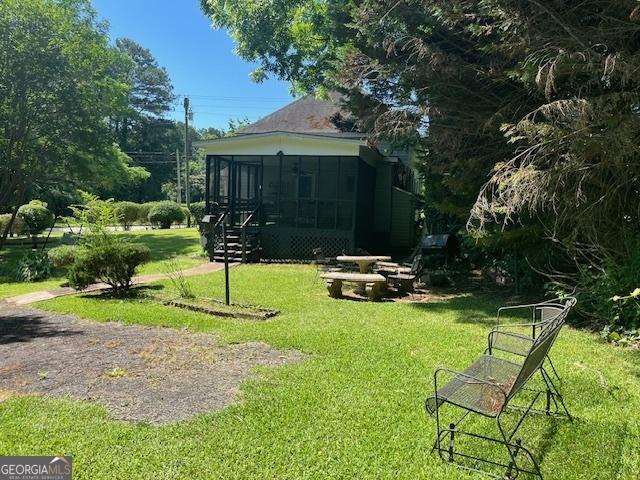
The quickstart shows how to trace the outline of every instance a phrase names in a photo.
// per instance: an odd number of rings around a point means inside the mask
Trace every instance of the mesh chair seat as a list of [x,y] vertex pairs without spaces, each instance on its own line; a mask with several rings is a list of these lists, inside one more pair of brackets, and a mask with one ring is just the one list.
[[483,355],[464,371],[456,374],[449,382],[437,391],[436,395],[427,398],[426,407],[430,414],[434,414],[436,410],[442,403],[446,402],[493,418],[499,414],[523,365],[499,357],[488,355]]

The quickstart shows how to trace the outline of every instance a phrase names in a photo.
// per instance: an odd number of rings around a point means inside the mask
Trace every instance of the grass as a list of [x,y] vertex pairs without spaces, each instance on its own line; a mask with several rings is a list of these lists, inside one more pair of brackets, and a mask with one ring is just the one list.
[[[131,239],[131,241],[146,244],[151,250],[151,261],[139,268],[138,275],[165,273],[165,262],[170,259],[174,259],[178,268],[183,269],[191,268],[200,264],[205,260],[201,255],[202,249],[199,243],[199,234],[197,229],[173,229],[169,230],[151,230],[124,232],[117,233]],[[41,290],[47,290],[59,287],[66,281],[62,272],[55,272],[52,278],[39,282],[17,282],[13,276],[19,259],[30,250],[31,246],[23,244],[23,239],[12,239],[5,250],[0,253],[0,299]],[[51,247],[59,245],[59,238],[53,238],[50,244]]]
[[[486,333],[493,323],[496,301],[469,296],[424,304],[359,302],[329,299],[310,267],[243,266],[231,271],[232,301],[276,308],[283,313],[264,323],[217,318],[138,300],[121,300],[75,296],[40,303],[43,309],[77,314],[95,320],[190,329],[214,333],[227,342],[263,341],[280,349],[297,349],[311,355],[305,362],[276,369],[262,369],[260,378],[243,384],[241,402],[221,412],[200,415],[188,421],[161,426],[111,421],[102,406],[66,399],[14,398],[0,404],[0,450],[14,455],[40,454],[73,455],[76,479],[194,479],[405,478],[454,479],[487,477],[466,474],[429,454],[434,438],[434,423],[423,411],[424,396],[432,390],[432,372],[437,366],[464,367],[485,349]],[[563,390],[570,408],[577,418],[575,424],[544,417],[529,417],[521,432],[526,445],[542,457],[542,469],[547,479],[640,478],[640,354],[611,347],[590,334],[566,327],[560,335],[552,358],[564,379]],[[190,279],[197,294],[222,298],[222,275],[218,273]],[[480,432],[493,427],[486,419],[473,418],[468,425]],[[597,371],[604,373],[609,391],[602,387]]]

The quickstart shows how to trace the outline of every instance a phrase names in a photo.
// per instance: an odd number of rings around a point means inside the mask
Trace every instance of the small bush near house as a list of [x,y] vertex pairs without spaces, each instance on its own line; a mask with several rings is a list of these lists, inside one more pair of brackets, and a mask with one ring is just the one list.
[[19,208],[17,216],[21,219],[23,226],[23,232],[31,236],[37,235],[41,233],[46,229],[52,227],[54,220],[54,214],[48,209],[46,204],[37,200],[33,200],[28,204],[24,205]]
[[159,225],[163,229],[169,229],[173,223],[179,223],[185,220],[185,214],[180,206],[175,202],[167,201],[163,201],[155,204],[151,209],[148,216],[150,222],[155,225]]
[[51,264],[46,253],[37,251],[33,251],[24,255],[18,262],[16,272],[16,276],[17,280],[27,282],[32,282],[48,278],[51,274]]
[[117,216],[120,224],[125,230],[129,230],[134,223],[139,220],[140,214],[140,205],[136,203],[123,201],[124,202],[117,202],[114,207]]
[[196,202],[191,204],[190,205],[190,210],[192,218],[195,223],[199,224],[204,216],[205,212],[205,202]]
[[150,257],[150,249],[144,245],[132,244],[120,240],[93,245],[81,245],[75,253],[73,263],[69,266],[67,275],[70,285],[77,289],[81,290],[98,281],[108,284],[116,295],[128,290],[131,285],[137,267],[148,261]]

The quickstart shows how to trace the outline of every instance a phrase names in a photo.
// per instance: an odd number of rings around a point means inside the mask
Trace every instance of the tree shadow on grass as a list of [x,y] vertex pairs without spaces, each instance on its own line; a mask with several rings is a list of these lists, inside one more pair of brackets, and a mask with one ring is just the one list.
[[127,237],[131,242],[143,244],[149,247],[151,254],[151,260],[156,261],[167,260],[176,256],[194,256],[198,253],[193,248],[199,246],[197,239],[178,236],[154,234],[146,234],[143,236],[137,236],[128,232]]
[[414,308],[418,310],[433,314],[441,314],[449,316],[454,313],[454,321],[460,323],[465,323],[487,325],[493,326],[496,322],[496,313],[500,303],[499,299],[494,300],[486,297],[470,296],[459,296],[442,301],[432,302],[408,303]]
[[41,338],[67,336],[82,334],[82,331],[72,329],[57,322],[50,321],[46,316],[34,311],[26,311],[18,313],[0,313],[0,345],[29,342],[37,338]]
[[138,285],[131,287],[128,291],[116,294],[109,290],[102,290],[94,292],[89,292],[81,295],[78,297],[83,298],[97,300],[143,300],[150,297],[154,291],[160,291],[165,289],[165,286],[160,284],[147,284],[143,285]]

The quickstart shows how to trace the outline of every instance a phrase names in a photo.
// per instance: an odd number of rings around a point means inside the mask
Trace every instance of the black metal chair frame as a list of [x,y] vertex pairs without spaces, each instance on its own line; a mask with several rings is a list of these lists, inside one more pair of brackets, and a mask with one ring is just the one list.
[[[503,306],[498,309],[496,320],[496,325],[490,334],[490,336],[496,331],[531,329],[531,338],[535,339],[545,326],[548,321],[552,319],[566,308],[572,309],[577,302],[576,297],[568,296],[560,298],[560,297],[536,303],[507,306]],[[502,313],[510,311],[520,311],[523,310],[530,310],[531,314],[531,322],[525,323],[517,323],[503,324],[500,322]],[[562,381],[549,355],[547,355],[545,361],[558,381]],[[509,352],[520,356],[524,356],[519,352]]]
[[[435,416],[437,435],[432,451],[437,451],[442,460],[464,469],[491,475],[497,478],[514,479],[522,472],[543,479],[539,465],[530,451],[524,447],[520,438],[513,439],[529,413],[540,413],[551,416],[566,417],[573,423],[573,418],[569,412],[559,391],[544,366],[549,353],[565,321],[570,309],[576,303],[573,299],[564,303],[563,308],[556,316],[548,319],[539,327],[538,334],[533,337],[494,330],[489,334],[488,347],[484,356],[474,362],[474,365],[484,359],[504,363],[518,373],[511,385],[502,385],[496,381],[444,368],[437,369],[434,374],[434,395],[427,397],[425,404],[426,410]],[[448,398],[441,392],[453,382],[482,385],[484,389],[493,392],[493,398],[501,399],[494,411],[456,403],[455,393]],[[456,437],[461,435],[503,445],[508,453],[509,462],[505,463],[456,451],[455,446]],[[527,342],[531,345],[522,363],[514,362],[499,356],[495,356],[495,352],[514,353],[507,350],[503,350],[495,345],[495,338],[504,335],[517,336],[518,341]],[[497,438],[459,430],[459,426],[470,413],[476,413],[482,416],[495,419],[500,436]],[[466,411],[461,417],[446,428],[442,428],[439,409],[445,402]],[[504,468],[504,474],[500,475],[481,469],[460,463],[458,459],[465,459]],[[522,413],[512,431],[507,431],[500,419],[508,410]],[[527,406],[523,407],[512,404],[511,400],[522,391],[533,392],[533,398]],[[539,371],[545,389],[539,390],[527,387],[529,380]],[[454,379],[439,389],[439,376],[443,373],[454,375]],[[532,468],[524,468],[516,459],[523,454],[531,461]],[[542,395],[546,395],[546,404],[543,410],[533,408]]]

